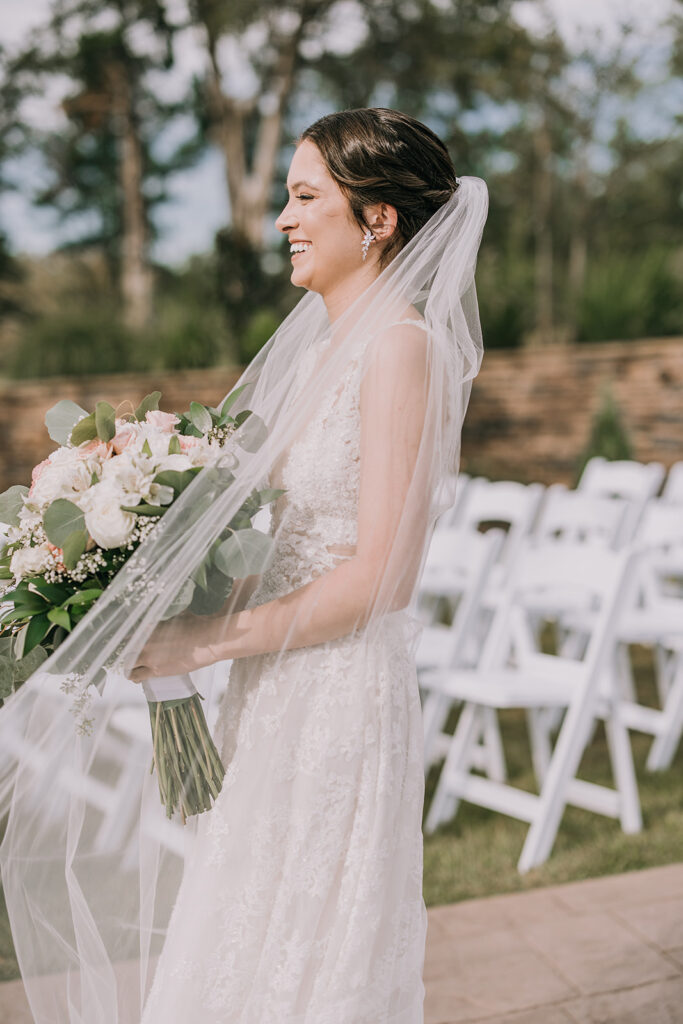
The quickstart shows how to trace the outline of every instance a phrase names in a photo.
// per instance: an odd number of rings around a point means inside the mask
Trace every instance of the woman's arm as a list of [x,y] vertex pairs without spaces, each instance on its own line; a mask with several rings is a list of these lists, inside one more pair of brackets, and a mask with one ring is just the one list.
[[424,476],[426,433],[424,428],[428,383],[428,340],[424,331],[413,324],[393,326],[375,343],[361,382],[360,488],[358,510],[358,536],[355,555],[323,575],[275,600],[226,616],[222,633],[218,632],[216,621],[198,622],[190,637],[174,636],[173,619],[163,624],[163,637],[158,630],[139,658],[140,664],[151,665],[159,676],[160,655],[166,664],[193,661],[189,669],[223,660],[317,644],[338,638],[367,623],[374,609],[395,610],[408,604],[419,566],[422,542],[419,532],[426,527],[428,504],[424,481],[415,475],[421,444],[420,476]]

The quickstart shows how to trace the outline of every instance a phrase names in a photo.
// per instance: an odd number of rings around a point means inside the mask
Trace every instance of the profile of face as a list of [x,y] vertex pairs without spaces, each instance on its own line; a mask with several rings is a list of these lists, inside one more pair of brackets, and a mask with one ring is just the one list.
[[395,227],[397,219],[395,208],[383,203],[368,207],[364,212],[377,242],[371,242],[366,260],[362,259],[363,230],[355,219],[348,200],[328,170],[317,145],[305,138],[297,147],[292,159],[287,177],[288,202],[276,221],[276,227],[289,237],[292,266],[291,283],[319,293],[327,300],[351,289],[354,283],[366,283],[378,274],[376,245],[389,237]]

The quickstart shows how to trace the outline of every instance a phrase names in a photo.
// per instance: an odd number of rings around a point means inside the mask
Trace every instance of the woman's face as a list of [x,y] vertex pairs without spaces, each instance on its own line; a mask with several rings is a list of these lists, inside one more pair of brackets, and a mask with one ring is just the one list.
[[[344,282],[371,267],[375,260],[363,263],[361,246],[363,232],[353,216],[348,201],[328,171],[316,145],[309,140],[304,140],[298,146],[291,161],[287,182],[289,196],[287,204],[275,222],[278,229],[289,236],[292,267],[291,283],[329,297],[339,289],[344,289]],[[296,242],[304,243],[300,252],[292,253],[292,245]]]

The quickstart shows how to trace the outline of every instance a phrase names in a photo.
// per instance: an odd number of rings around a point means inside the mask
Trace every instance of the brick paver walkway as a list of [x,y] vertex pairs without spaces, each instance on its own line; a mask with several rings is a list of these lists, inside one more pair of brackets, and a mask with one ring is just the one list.
[[[669,866],[519,893],[430,908],[424,976],[426,989],[425,1024],[629,1024],[683,1024],[683,863]],[[0,1024],[32,1024],[20,981],[0,985]]]

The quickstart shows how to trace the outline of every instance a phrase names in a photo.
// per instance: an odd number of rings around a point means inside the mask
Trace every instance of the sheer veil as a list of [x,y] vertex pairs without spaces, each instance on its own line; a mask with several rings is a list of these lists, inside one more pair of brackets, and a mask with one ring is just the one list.
[[[0,820],[7,818],[0,865],[16,952],[34,1018],[40,1024],[138,1024],[182,878],[212,811],[181,822],[167,820],[151,767],[151,736],[147,720],[136,742],[122,724],[138,721],[143,689],[123,677],[156,629],[173,629],[180,651],[208,641],[220,660],[227,625],[255,593],[256,577],[235,588],[222,614],[201,619],[185,614],[172,621],[203,558],[255,487],[286,490],[272,506],[269,529],[274,541],[266,574],[293,546],[325,542],[325,522],[288,495],[282,479],[287,456],[318,417],[321,397],[337,387],[352,366],[360,366],[361,400],[360,489],[357,532],[348,545],[329,548],[329,570],[317,580],[273,599],[269,653],[277,660],[288,648],[319,643],[353,632],[368,646],[387,628],[403,629],[415,644],[419,630],[413,611],[418,581],[435,518],[453,502],[463,417],[483,352],[474,276],[477,254],[488,209],[488,192],[481,178],[463,176],[453,195],[332,325],[320,295],[308,291],[240,377],[244,388],[231,412],[250,408],[266,427],[259,437],[256,416],[242,424],[245,440],[220,465],[203,468],[64,643],[0,710]],[[225,661],[192,673],[209,717],[229,672]],[[227,770],[234,752],[226,736],[215,737]],[[89,730],[77,730],[77,716],[91,720]],[[221,699],[231,701],[229,685]]]

